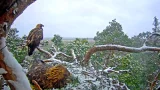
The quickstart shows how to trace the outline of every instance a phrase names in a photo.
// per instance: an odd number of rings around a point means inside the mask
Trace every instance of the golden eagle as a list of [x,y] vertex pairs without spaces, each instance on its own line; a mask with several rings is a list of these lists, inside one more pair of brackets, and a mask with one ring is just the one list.
[[35,49],[35,47],[36,49],[38,45],[39,47],[40,42],[43,38],[43,28],[41,28],[45,26],[42,24],[37,24],[37,26],[33,29],[31,30],[27,38],[28,54],[29,56],[33,54],[33,52]]

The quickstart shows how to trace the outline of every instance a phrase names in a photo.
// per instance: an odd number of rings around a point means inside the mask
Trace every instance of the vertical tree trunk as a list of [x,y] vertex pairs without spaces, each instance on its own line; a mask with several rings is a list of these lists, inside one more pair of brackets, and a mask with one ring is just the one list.
[[[6,70],[8,72],[5,74],[3,74],[3,77],[7,80],[11,80],[16,81],[18,80],[16,79],[21,77],[16,77],[16,75],[17,74],[13,73],[12,69],[13,70],[9,65],[8,66],[6,62],[5,64],[4,57],[5,56],[2,52],[3,49],[7,47],[5,45],[3,48],[3,44],[6,43],[2,41],[2,38],[6,38],[8,30],[10,29],[10,27],[14,21],[27,7],[28,6],[34,2],[36,0],[0,0],[0,48],[1,46],[0,51],[0,68],[2,68]],[[13,86],[10,82],[9,85],[11,89],[11,90],[15,90],[16,88],[17,87]]]

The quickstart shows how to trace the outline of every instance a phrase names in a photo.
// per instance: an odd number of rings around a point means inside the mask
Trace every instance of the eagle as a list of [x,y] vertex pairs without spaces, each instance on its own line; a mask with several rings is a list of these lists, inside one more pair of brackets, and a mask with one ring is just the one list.
[[42,24],[37,24],[35,28],[31,30],[27,38],[28,54],[29,56],[33,54],[33,52],[35,49],[36,48],[39,46],[40,42],[43,38],[43,28],[41,28],[45,26]]

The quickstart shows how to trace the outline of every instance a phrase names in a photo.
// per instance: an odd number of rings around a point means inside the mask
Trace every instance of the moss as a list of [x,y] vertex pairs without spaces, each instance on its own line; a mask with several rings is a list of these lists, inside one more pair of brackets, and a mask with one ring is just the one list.
[[46,64],[38,64],[38,63],[37,61],[37,65],[33,65],[31,69],[31,71],[30,69],[27,75],[30,81],[34,80],[39,84],[42,89],[46,89],[59,88],[65,87],[67,85],[69,76],[70,76],[70,72],[62,65],[59,64],[54,66],[50,66]]

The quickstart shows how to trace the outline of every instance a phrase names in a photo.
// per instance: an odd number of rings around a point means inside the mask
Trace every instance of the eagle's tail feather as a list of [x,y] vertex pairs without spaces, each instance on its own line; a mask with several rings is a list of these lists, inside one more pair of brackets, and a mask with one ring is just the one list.
[[28,47],[28,54],[29,56],[32,55],[35,48],[31,47]]

